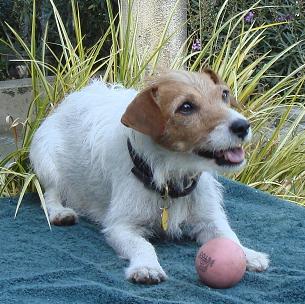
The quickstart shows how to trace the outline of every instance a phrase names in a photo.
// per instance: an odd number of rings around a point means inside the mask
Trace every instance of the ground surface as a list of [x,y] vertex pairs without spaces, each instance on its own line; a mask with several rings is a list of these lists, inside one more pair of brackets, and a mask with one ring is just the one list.
[[16,204],[16,199],[0,199],[0,304],[6,304],[83,303],[175,303],[234,304],[255,303],[259,304],[272,303],[305,304],[305,246],[305,209],[277,199],[239,184],[222,180],[226,189],[226,207],[232,226],[244,244],[255,249],[269,253],[271,257],[271,266],[266,273],[247,273],[242,281],[234,288],[223,290],[211,289],[199,283],[194,267],[194,258],[198,248],[196,244],[188,240],[173,242],[162,240],[153,241],[162,266],[169,276],[169,280],[159,285],[149,286],[136,285],[125,280],[123,270],[127,263],[117,257],[113,250],[108,246],[96,226],[82,219],[78,225],[67,227],[53,227],[50,232],[36,196],[28,196],[21,208],[16,220],[12,219]]

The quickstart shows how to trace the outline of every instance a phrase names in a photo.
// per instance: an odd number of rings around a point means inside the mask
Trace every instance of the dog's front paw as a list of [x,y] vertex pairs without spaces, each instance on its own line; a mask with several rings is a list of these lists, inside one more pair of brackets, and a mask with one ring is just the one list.
[[136,283],[149,284],[157,284],[167,279],[167,276],[161,266],[149,267],[151,266],[131,266],[126,269],[126,275],[127,279],[132,281]]
[[63,209],[55,210],[49,210],[49,214],[50,222],[55,225],[60,226],[66,226],[73,225],[77,223],[78,219],[77,215],[73,209],[69,208],[61,208]]
[[269,257],[267,254],[260,252],[255,251],[247,248],[244,248],[245,256],[246,254],[247,266],[247,270],[250,271],[260,272],[264,271],[268,268],[269,264]]

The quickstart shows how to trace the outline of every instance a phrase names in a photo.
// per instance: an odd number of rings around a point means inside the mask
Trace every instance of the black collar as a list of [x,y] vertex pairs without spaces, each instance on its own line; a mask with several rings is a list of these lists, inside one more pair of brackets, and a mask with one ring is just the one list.
[[163,197],[165,196],[167,191],[169,197],[173,198],[177,198],[186,196],[194,190],[197,185],[200,175],[196,175],[195,177],[183,176],[183,187],[182,189],[176,184],[171,180],[167,181],[166,185],[162,186],[161,189],[155,184],[152,171],[149,165],[137,154],[133,148],[128,137],[127,144],[129,153],[134,165],[134,166],[130,171],[143,183],[145,187],[149,189],[157,192]]

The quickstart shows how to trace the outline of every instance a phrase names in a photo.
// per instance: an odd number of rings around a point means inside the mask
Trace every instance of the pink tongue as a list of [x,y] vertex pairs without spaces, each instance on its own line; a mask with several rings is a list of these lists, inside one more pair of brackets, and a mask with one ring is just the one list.
[[241,148],[235,148],[230,150],[224,151],[224,155],[225,159],[226,159],[233,163],[239,163],[243,161],[244,159],[244,152],[243,148],[239,147]]

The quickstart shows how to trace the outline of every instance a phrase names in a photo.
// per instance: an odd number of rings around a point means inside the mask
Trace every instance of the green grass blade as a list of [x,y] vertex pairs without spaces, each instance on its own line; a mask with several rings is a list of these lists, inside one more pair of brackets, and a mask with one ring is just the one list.
[[16,208],[14,217],[16,218],[17,214],[19,209],[25,193],[28,187],[28,186],[35,176],[35,174],[31,174],[27,176],[24,183],[23,187],[20,193]]

